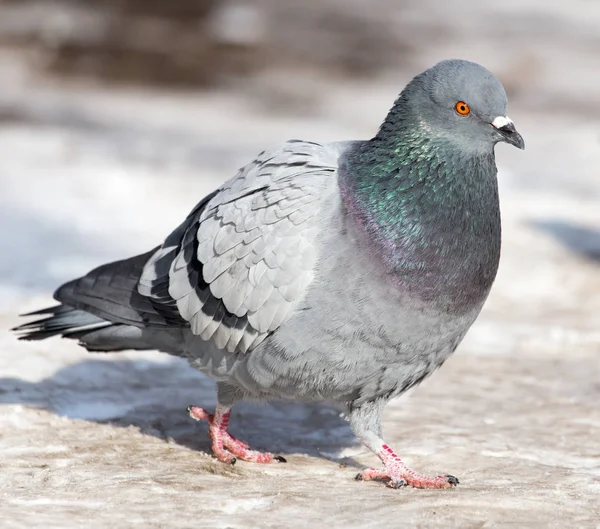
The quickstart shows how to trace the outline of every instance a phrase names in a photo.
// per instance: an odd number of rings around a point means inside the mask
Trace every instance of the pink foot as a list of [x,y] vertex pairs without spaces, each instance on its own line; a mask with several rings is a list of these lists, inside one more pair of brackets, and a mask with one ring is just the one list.
[[218,406],[214,415],[207,412],[202,408],[195,406],[189,406],[188,411],[191,417],[196,420],[206,420],[209,424],[209,434],[212,440],[212,446],[214,455],[221,461],[231,464],[235,463],[237,458],[247,461],[259,463],[286,462],[285,458],[271,454],[250,450],[246,443],[234,437],[227,431],[231,411],[221,413]]
[[443,475],[431,477],[420,474],[408,468],[396,454],[387,445],[383,445],[382,451],[378,454],[384,465],[383,469],[368,468],[359,473],[355,479],[362,480],[389,479],[387,485],[393,488],[398,488],[409,485],[416,488],[439,489],[448,488],[458,485],[459,481],[456,477],[449,475]]

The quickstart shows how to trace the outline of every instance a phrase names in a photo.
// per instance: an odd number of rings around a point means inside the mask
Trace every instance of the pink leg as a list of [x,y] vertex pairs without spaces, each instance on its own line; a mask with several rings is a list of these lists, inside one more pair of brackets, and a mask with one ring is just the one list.
[[447,488],[458,485],[458,480],[453,476],[447,475],[430,477],[419,474],[407,467],[388,445],[382,440],[381,423],[381,414],[386,401],[383,399],[363,403],[359,406],[351,406],[349,413],[350,424],[354,433],[366,447],[379,457],[383,464],[383,469],[366,469],[357,475],[357,479],[367,480],[378,479],[387,479],[390,487],[396,488],[409,485],[419,488],[432,488],[436,489]]
[[[214,418],[213,414],[208,413],[202,408],[194,406],[191,406],[187,409],[191,417],[198,421],[203,420],[207,421],[210,425],[212,423]],[[232,444],[237,444],[238,446],[246,449],[250,447],[243,441],[239,440],[229,433],[226,430],[223,434],[224,445],[227,441]],[[227,420],[229,420],[230,411],[227,414]]]
[[450,475],[442,475],[431,477],[420,474],[407,467],[403,462],[393,451],[389,446],[383,444],[378,456],[383,461],[384,468],[380,470],[371,468],[366,469],[357,475],[357,479],[365,480],[380,479],[389,479],[388,485],[394,488],[410,485],[417,488],[428,488],[439,489],[448,488],[459,484],[458,479]]
[[274,461],[283,462],[287,462],[283,457],[251,450],[246,443],[235,438],[228,431],[228,426],[231,410],[218,404],[214,415],[207,412],[202,408],[194,406],[188,407],[188,411],[191,417],[197,420],[206,420],[209,424],[209,434],[213,443],[212,447],[214,455],[220,460],[226,463],[233,464],[236,462],[236,457],[246,461],[261,463],[269,463]]

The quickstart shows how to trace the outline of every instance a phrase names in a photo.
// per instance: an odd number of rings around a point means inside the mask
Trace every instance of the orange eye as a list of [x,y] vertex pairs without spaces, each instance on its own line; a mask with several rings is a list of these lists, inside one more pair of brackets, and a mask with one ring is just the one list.
[[464,102],[462,101],[458,101],[455,106],[455,110],[460,114],[463,115],[467,115],[470,113],[470,109],[468,105]]

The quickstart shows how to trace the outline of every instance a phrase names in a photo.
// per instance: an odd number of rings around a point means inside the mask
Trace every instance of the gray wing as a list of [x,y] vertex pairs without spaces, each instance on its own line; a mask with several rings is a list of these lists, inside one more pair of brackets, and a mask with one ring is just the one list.
[[174,311],[190,325],[192,333],[206,340],[212,339],[218,348],[247,353],[286,320],[301,300],[313,278],[317,256],[318,219],[329,195],[337,190],[337,169],[338,151],[336,146],[297,141],[289,141],[276,151],[262,152],[255,161],[240,170],[236,176],[198,205],[182,225],[170,235],[145,265],[138,286],[139,293],[165,309]]

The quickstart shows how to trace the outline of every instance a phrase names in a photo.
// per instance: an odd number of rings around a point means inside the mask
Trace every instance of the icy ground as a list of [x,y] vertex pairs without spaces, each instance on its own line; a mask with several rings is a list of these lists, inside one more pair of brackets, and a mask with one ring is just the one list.
[[0,228],[0,527],[7,528],[42,527],[181,528],[328,527],[597,527],[600,522],[600,254],[598,123],[565,114],[533,113],[515,105],[510,112],[526,140],[527,150],[522,153],[503,145],[498,148],[504,228],[504,246],[500,274],[486,309],[455,356],[410,396],[389,404],[384,421],[386,440],[417,469],[429,472],[448,472],[460,477],[460,487],[448,491],[391,490],[380,484],[353,481],[358,468],[378,462],[356,443],[347,425],[330,406],[242,405],[233,412],[232,431],[255,446],[286,455],[287,465],[260,466],[241,462],[230,468],[210,457],[206,427],[187,418],[187,404],[214,405],[213,383],[181,362],[153,353],[91,355],[67,340],[20,343],[6,330],[18,322],[15,314],[47,305],[54,286],[100,263],[148,249],[162,239],[207,191],[264,147],[292,137],[326,140],[366,137],[377,127],[403,79],[392,84],[339,87],[324,100],[317,115],[280,117],[230,95],[174,96],[13,83],[0,96]]

